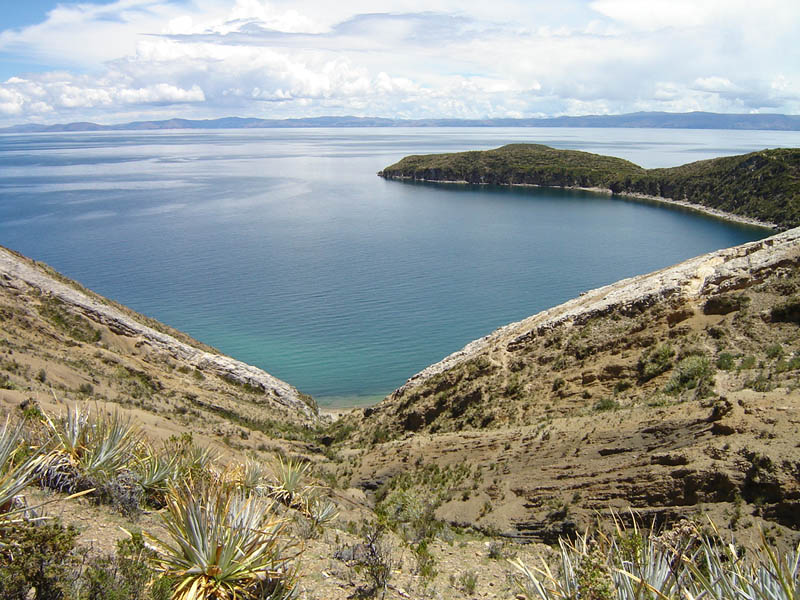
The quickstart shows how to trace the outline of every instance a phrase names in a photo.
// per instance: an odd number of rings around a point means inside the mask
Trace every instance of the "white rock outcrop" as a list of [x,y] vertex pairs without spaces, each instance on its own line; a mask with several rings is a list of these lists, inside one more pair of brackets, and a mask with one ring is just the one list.
[[738,288],[764,278],[776,268],[800,262],[800,228],[795,228],[761,240],[709,253],[652,273],[621,280],[612,284],[586,292],[574,299],[520,321],[502,327],[484,337],[469,343],[463,348],[411,377],[394,395],[398,395],[466,360],[470,360],[490,348],[503,344],[512,347],[557,326],[579,325],[591,318],[616,310],[626,311],[648,306],[671,296],[695,298]]

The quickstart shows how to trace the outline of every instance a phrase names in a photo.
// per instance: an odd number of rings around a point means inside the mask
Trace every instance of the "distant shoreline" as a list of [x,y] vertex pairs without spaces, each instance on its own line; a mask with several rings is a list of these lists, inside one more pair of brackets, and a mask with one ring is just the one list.
[[516,183],[501,184],[487,183],[474,183],[463,180],[438,180],[414,178],[405,176],[391,176],[386,179],[443,184],[478,185],[494,185],[512,187],[528,187],[549,189],[576,190],[637,200],[654,202],[686,208],[696,212],[731,222],[748,225],[779,231],[781,227],[777,224],[735,214],[681,200],[649,195],[633,192],[621,192],[615,193],[611,189],[602,187],[558,186],[545,186],[536,184]]
[[637,128],[686,129],[786,131],[795,132],[800,131],[800,115],[791,115],[772,113],[743,114],[698,112],[680,113],[658,112],[639,112],[614,115],[593,115],[529,118],[493,118],[471,119],[437,118],[403,119],[379,117],[357,117],[352,115],[266,119],[250,117],[227,117],[207,119],[194,119],[176,118],[112,124],[101,124],[90,122],[57,123],[53,124],[29,123],[0,128],[1,133],[120,131],[128,130],[221,129],[345,127],[478,127],[487,128],[496,127],[553,128],[566,127],[589,128]]

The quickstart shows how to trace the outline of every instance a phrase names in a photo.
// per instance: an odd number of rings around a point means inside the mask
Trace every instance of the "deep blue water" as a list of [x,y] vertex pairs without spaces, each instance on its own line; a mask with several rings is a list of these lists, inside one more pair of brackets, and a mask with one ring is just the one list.
[[0,136],[0,244],[47,263],[90,288],[182,330],[236,358],[252,363],[314,395],[323,405],[373,401],[403,383],[407,377],[497,327],[572,298],[585,290],[660,268],[701,253],[763,237],[768,231],[729,223],[677,209],[622,200],[584,192],[406,184],[381,180],[374,173],[408,154],[490,148],[519,140],[620,156],[647,167],[666,166],[767,147],[800,145],[798,132],[760,132],[598,129],[458,129],[327,129],[71,133]]

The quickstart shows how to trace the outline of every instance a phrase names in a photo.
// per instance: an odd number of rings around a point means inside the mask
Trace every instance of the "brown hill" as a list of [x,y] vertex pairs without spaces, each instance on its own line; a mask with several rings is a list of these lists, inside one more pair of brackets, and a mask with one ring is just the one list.
[[800,347],[800,230],[792,230],[764,240],[698,257],[673,267],[594,290],[560,306],[502,328],[419,373],[380,404],[351,414],[337,425],[366,448],[351,481],[369,490],[390,484],[401,473],[468,467],[468,472],[457,481],[436,514],[447,520],[551,542],[557,534],[588,524],[597,512],[631,507],[666,522],[703,510],[734,529],[761,516],[795,532],[800,528],[800,398]]
[[0,247],[0,403],[8,408],[31,398],[46,406],[84,400],[115,403],[133,408],[153,422],[149,429],[160,437],[186,430],[218,440],[226,439],[252,447],[293,429],[298,433],[320,421],[314,400],[261,370],[235,360],[179,332],[95,294],[41,264]]

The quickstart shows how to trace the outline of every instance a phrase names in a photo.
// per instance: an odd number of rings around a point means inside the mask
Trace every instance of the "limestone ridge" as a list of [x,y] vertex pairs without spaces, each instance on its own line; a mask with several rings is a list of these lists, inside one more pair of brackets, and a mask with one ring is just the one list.
[[0,287],[21,291],[33,288],[48,296],[58,299],[71,310],[90,320],[107,327],[116,334],[137,339],[137,343],[185,362],[204,372],[211,373],[235,383],[262,390],[270,400],[307,417],[316,417],[316,406],[294,387],[256,367],[223,355],[211,353],[183,342],[170,335],[143,324],[119,310],[86,293],[59,281],[32,262],[4,248],[0,248]]
[[617,311],[625,314],[652,306],[668,298],[680,297],[689,300],[733,290],[765,278],[778,267],[800,263],[800,227],[761,240],[709,253],[652,273],[625,279],[584,293],[578,297],[520,321],[501,327],[488,335],[469,343],[465,347],[414,375],[389,397],[396,398],[432,377],[479,355],[491,347],[504,344],[509,349],[559,326],[573,327],[582,325],[591,319]]

